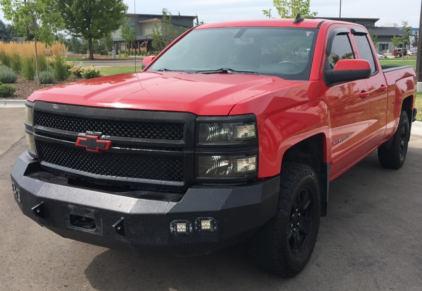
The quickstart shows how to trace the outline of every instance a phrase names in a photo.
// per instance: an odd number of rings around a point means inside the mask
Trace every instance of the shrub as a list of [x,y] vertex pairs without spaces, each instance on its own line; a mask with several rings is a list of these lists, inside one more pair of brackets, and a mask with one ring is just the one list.
[[73,67],[69,69],[69,72],[73,75],[77,77],[82,77],[83,70],[83,66],[81,62],[79,66],[73,66]]
[[0,68],[0,82],[5,83],[15,83],[17,79],[17,75],[9,68],[3,65],[1,65]]
[[16,89],[9,85],[8,85],[2,84],[4,85],[0,85],[0,97],[11,97],[16,90]]
[[[49,71],[44,71],[40,72],[40,84],[50,84],[54,83],[54,73],[53,73]],[[34,75],[34,80],[37,81],[38,81],[37,76],[37,74]]]
[[10,62],[10,66],[13,71],[17,73],[19,73],[21,70],[21,58],[19,54],[17,53],[13,53],[15,54],[11,55]]
[[93,66],[90,67],[84,68],[83,68],[82,72],[82,76],[86,79],[96,78],[101,76],[101,71]]
[[46,57],[43,55],[39,55],[38,58],[39,71],[41,72],[44,71],[48,71],[48,66]]
[[57,80],[62,81],[67,79],[70,75],[69,69],[69,65],[66,63],[65,58],[64,56],[56,55],[55,54],[54,61],[54,75]]
[[21,64],[22,65],[21,70],[21,74],[25,79],[29,80],[33,80],[34,75],[36,71],[36,69],[35,58],[31,57],[26,57],[28,58],[23,58]]

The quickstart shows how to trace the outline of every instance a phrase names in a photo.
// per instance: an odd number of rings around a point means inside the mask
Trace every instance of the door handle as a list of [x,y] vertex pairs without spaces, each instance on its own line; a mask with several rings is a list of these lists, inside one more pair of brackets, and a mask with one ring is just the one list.
[[361,92],[359,96],[362,98],[366,98],[368,96],[368,92],[364,90],[362,91]]
[[387,86],[383,85],[381,85],[381,87],[379,89],[380,92],[383,92],[387,90]]

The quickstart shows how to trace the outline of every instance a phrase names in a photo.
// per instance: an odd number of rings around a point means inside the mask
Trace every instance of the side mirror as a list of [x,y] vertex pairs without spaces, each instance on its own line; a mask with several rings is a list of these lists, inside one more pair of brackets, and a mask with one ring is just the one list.
[[346,59],[344,60],[339,60],[335,66],[334,70],[329,70],[325,71],[325,80],[330,84],[335,84],[333,83],[352,81],[369,78],[371,75],[371,68],[369,63],[367,60],[355,59]]
[[142,64],[142,69],[143,69],[149,65],[156,57],[154,56],[146,56],[148,57],[144,57]]

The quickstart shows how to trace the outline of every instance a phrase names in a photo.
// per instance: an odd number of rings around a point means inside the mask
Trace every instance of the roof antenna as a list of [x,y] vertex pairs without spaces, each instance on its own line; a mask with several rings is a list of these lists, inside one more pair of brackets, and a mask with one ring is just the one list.
[[300,13],[298,13],[293,23],[296,24],[301,22],[304,21],[303,17],[302,19]]

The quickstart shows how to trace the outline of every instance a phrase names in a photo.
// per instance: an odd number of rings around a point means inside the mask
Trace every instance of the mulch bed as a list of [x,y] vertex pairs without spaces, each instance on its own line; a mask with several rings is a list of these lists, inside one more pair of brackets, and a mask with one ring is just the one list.
[[44,88],[54,86],[59,84],[68,83],[80,80],[83,78],[79,78],[72,76],[68,79],[64,81],[56,81],[55,83],[51,84],[44,84],[38,85],[35,81],[31,80],[27,80],[21,76],[19,74],[16,82],[12,84],[8,84],[15,88],[16,88],[16,90],[12,97],[4,98],[0,97],[0,100],[19,100],[26,99],[35,91]]

